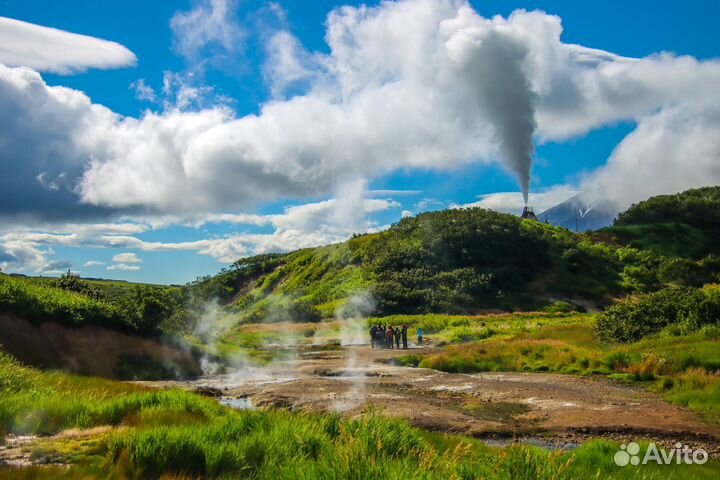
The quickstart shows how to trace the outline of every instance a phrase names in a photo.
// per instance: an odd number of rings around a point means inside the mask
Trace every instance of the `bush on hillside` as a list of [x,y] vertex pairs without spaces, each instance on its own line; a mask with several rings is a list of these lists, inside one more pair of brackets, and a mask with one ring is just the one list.
[[158,334],[162,331],[170,332],[179,331],[182,325],[187,323],[187,314],[185,309],[186,297],[185,290],[178,288],[163,289],[145,286],[136,286],[131,295],[113,300],[106,299],[95,293],[92,286],[70,273],[51,284],[22,278],[15,278],[0,274],[0,312],[15,314],[36,323],[55,322],[73,326],[94,325],[148,335]]
[[639,340],[643,337],[657,332],[671,325],[677,325],[684,334],[697,330],[706,325],[720,324],[720,285],[711,284],[701,288],[671,286],[649,294],[637,297],[629,297],[606,309],[596,322],[595,333],[603,340],[627,343]]
[[123,327],[124,323],[121,312],[116,306],[106,302],[93,299],[80,293],[69,291],[24,279],[0,275],[0,311],[16,314],[35,322],[53,321],[66,324],[77,325],[88,323],[114,328]]
[[124,321],[135,331],[142,334],[154,334],[163,330],[171,332],[182,330],[182,326],[187,324],[186,314],[184,307],[187,300],[185,290],[177,288],[162,289],[146,286],[136,285],[132,294],[117,301],[118,306],[124,314]]
[[78,293],[88,297],[94,300],[99,300],[103,299],[103,294],[99,289],[88,282],[81,279],[80,275],[72,272],[69,270],[58,279],[53,281],[52,282],[52,286],[59,288],[63,290]]
[[615,225],[631,225],[667,223],[673,222],[691,225],[697,228],[716,230],[720,229],[720,209],[717,208],[720,203],[720,186],[713,186],[687,190],[676,194],[655,196],[632,206],[624,212],[620,213],[615,221]]

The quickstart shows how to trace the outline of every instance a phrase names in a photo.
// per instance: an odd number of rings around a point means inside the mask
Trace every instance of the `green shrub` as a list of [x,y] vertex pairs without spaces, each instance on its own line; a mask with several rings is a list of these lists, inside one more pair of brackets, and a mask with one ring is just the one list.
[[117,328],[128,327],[121,312],[116,306],[104,301],[94,299],[80,293],[65,290],[25,279],[15,278],[0,274],[0,310],[19,315],[36,322],[53,321],[73,325],[79,325],[88,323]]
[[701,289],[680,287],[668,287],[653,293],[637,297],[629,297],[618,302],[605,310],[596,322],[595,331],[599,338],[607,341],[634,342],[647,335],[659,332],[667,327],[675,326],[683,333],[688,333],[699,329],[706,325],[712,325],[720,323],[720,287],[716,285],[709,285]]
[[567,302],[563,301],[556,301],[550,305],[543,308],[544,312],[555,314],[562,313],[570,313],[576,310],[572,305]]

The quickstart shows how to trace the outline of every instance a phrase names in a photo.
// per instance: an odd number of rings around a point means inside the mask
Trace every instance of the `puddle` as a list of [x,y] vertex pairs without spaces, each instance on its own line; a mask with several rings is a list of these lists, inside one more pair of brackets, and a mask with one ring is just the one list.
[[463,410],[475,417],[480,419],[501,422],[507,422],[513,420],[514,417],[530,412],[530,407],[524,404],[508,402],[471,402],[463,405]]
[[218,399],[219,403],[230,407],[234,409],[241,410],[254,410],[255,407],[252,403],[251,399],[249,397],[233,398],[223,397]]
[[521,438],[480,438],[480,441],[491,447],[499,447],[503,448],[513,445],[526,445],[538,447],[550,451],[573,451],[581,445],[578,443],[533,437],[523,437]]
[[550,408],[553,407],[570,408],[574,408],[578,407],[578,404],[570,402],[566,402],[552,399],[540,399],[533,397],[526,399],[526,404]]
[[440,385],[432,387],[431,388],[432,391],[448,391],[453,392],[470,390],[474,388],[474,385],[470,384],[465,384],[463,385],[452,386],[450,385]]

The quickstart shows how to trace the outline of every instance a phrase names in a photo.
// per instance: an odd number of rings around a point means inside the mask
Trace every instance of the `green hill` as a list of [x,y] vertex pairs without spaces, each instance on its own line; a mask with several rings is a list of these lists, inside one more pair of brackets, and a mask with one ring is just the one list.
[[588,298],[596,299],[618,290],[622,267],[612,247],[594,242],[587,236],[574,234],[564,229],[478,208],[470,208],[427,213],[402,220],[383,232],[356,236],[343,243],[282,254],[264,255],[242,259],[216,276],[202,279],[190,286],[196,298],[216,298],[229,305],[241,320],[272,319],[312,320],[332,316],[353,294],[372,299],[374,310],[379,314],[442,312],[447,313],[471,312],[484,309],[536,308],[547,303],[550,297]]
[[676,194],[653,197],[620,214],[614,226],[593,234],[575,234],[566,229],[478,208],[456,209],[427,213],[401,220],[383,232],[354,236],[346,242],[282,254],[267,254],[241,259],[215,276],[204,277],[182,288],[163,288],[127,284],[118,289],[68,276],[53,281],[0,277],[0,312],[16,313],[32,321],[55,321],[72,324],[97,324],[144,334],[192,332],[197,319],[212,301],[222,306],[231,324],[258,321],[314,321],[335,316],[342,309],[354,308],[377,315],[432,313],[472,313],[491,310],[523,310],[543,308],[560,299],[583,305],[589,303],[606,304],[608,299],[625,293],[654,291],[665,285],[698,287],[720,279],[720,258],[716,255],[720,236],[720,187],[709,187]]
[[698,259],[710,254],[720,254],[720,186],[715,186],[688,190],[677,194],[656,196],[632,206],[626,211],[619,215],[614,225],[604,230],[611,235],[617,242],[637,248],[652,250],[662,255],[687,258]]

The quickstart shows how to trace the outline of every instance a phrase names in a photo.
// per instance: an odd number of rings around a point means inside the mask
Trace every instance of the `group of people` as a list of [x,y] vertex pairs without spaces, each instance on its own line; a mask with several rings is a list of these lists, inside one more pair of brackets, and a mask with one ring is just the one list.
[[[380,324],[371,326],[370,333],[371,344],[372,348],[380,348],[401,349],[401,343],[403,349],[408,349],[408,325],[404,324],[401,326],[388,326]],[[422,345],[423,331],[421,328],[417,328],[418,341],[418,345]]]

